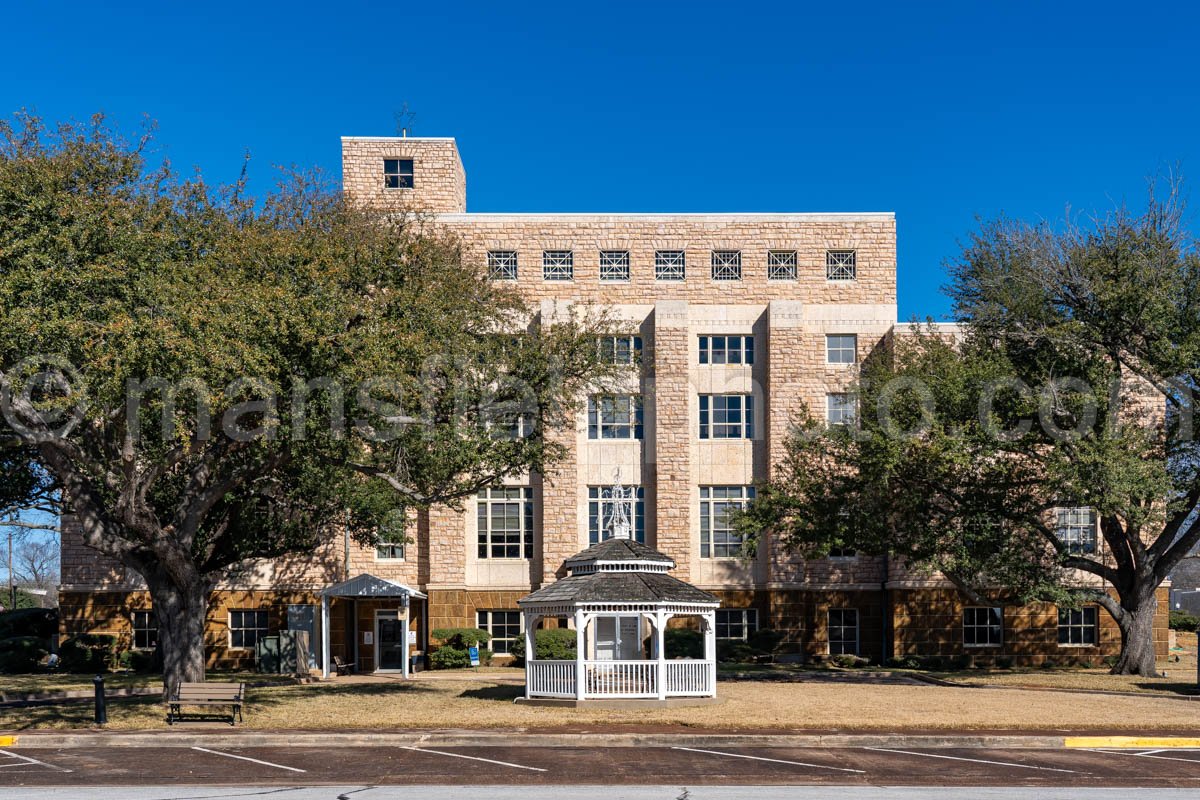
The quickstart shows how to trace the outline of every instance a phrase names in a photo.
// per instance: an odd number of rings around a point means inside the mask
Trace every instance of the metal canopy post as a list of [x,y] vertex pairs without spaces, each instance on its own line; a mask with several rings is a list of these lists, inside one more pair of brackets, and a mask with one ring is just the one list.
[[329,678],[330,649],[330,598],[323,594],[321,598],[322,662],[322,678]]

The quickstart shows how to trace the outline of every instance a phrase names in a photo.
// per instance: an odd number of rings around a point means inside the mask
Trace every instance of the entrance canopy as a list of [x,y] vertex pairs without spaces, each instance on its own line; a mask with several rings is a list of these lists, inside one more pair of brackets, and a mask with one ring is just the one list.
[[[406,584],[384,579],[365,572],[355,577],[321,590],[322,656],[323,677],[329,678],[330,650],[330,602],[331,598],[364,599],[397,598],[404,609],[403,622],[400,630],[403,635],[402,668],[405,678],[409,673],[408,642],[409,608],[411,599],[426,599],[426,595]],[[355,649],[357,654],[357,615],[355,615]]]

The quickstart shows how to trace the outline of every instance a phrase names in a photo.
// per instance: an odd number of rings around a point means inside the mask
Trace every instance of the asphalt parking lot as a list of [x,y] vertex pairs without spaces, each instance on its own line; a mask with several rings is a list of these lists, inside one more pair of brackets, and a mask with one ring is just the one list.
[[1142,749],[1130,750],[1023,748],[938,748],[914,749],[875,747],[806,748],[606,747],[385,747],[381,746],[291,747],[222,747],[215,743],[210,747],[78,747],[62,749],[0,748],[0,787],[196,785],[282,786],[387,785],[639,785],[649,783],[680,786],[725,785],[999,786],[1016,787],[1166,787],[1200,789],[1200,749]]

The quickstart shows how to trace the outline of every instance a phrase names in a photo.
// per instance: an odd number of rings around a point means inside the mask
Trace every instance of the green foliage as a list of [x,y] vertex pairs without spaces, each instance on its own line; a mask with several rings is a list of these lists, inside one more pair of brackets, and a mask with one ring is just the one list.
[[1174,630],[1180,631],[1195,632],[1200,628],[1200,617],[1197,616],[1187,611],[1178,610],[1171,610],[1169,616],[1169,627]]
[[59,618],[58,609],[25,608],[0,614],[0,639],[15,637],[31,636],[46,640],[57,633]]
[[704,635],[700,631],[689,628],[668,628],[664,631],[664,640],[665,654],[667,659],[681,658],[700,659],[704,658]]
[[116,636],[105,634],[81,634],[66,639],[61,645],[59,651],[61,669],[65,672],[78,673],[105,673],[117,665],[118,640]]
[[479,647],[479,658],[481,665],[490,665],[493,653],[484,646],[491,640],[491,633],[477,628],[440,628],[431,631],[431,637],[442,642],[430,655],[431,666],[436,669],[462,668],[470,666],[469,648],[473,646]]
[[41,659],[45,657],[48,652],[45,641],[41,638],[36,636],[17,636],[0,639],[0,673],[13,674],[29,673],[37,670]]
[[773,654],[784,640],[785,636],[783,632],[771,629],[764,628],[757,630],[748,637],[748,644],[757,651],[764,654]]
[[117,657],[117,664],[120,668],[138,673],[151,673],[157,671],[160,667],[157,657],[157,650],[138,650],[130,649],[121,651]]
[[[535,658],[539,660],[574,660],[576,656],[576,630],[563,628],[546,628],[537,630],[535,634]],[[515,638],[511,651],[514,658],[513,666],[523,666],[525,662],[525,635],[522,633]]]

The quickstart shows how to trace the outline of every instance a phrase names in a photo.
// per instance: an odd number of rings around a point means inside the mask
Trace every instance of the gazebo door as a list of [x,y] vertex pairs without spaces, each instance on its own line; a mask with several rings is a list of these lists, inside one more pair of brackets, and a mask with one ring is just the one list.
[[594,627],[595,635],[594,656],[595,660],[636,660],[640,658],[640,618],[636,615],[623,615],[621,616],[603,616],[595,618]]

